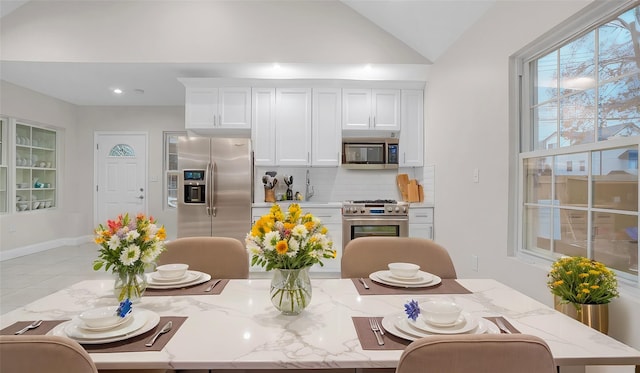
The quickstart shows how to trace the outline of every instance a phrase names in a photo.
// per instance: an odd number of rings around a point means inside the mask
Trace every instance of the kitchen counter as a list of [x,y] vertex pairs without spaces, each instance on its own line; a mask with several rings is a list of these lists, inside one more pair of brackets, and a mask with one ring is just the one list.
[[[292,203],[297,203],[303,208],[342,208],[342,202],[324,202],[304,201],[286,200],[284,201],[279,201],[277,202],[283,209]],[[252,204],[253,208],[269,208],[274,204],[270,202],[257,202]]]

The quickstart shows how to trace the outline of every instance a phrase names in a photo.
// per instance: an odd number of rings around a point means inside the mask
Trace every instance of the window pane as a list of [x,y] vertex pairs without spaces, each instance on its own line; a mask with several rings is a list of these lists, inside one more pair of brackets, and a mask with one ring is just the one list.
[[602,151],[595,151],[592,153],[593,203],[594,207],[632,211],[637,211],[638,207],[638,179],[637,172],[638,168],[637,159],[637,146],[619,148]]
[[541,149],[550,149],[558,147],[558,141],[557,137],[558,133],[558,125],[557,104],[553,102],[533,108],[534,138],[536,141],[534,147],[536,150]]
[[560,49],[560,73],[561,77],[560,88],[560,94],[564,96],[594,87],[595,83],[595,32],[589,32],[589,33],[571,42]]
[[594,259],[602,262],[608,267],[630,273],[637,273],[638,256],[637,228],[638,220],[637,216],[626,215],[600,212],[594,212],[593,218],[594,220]]
[[561,114],[561,146],[566,146],[590,143],[595,141],[594,131],[595,129],[595,90],[588,90],[564,98],[560,100]]
[[535,73],[536,78],[534,84],[534,104],[542,103],[557,97],[558,62],[558,52],[555,51],[537,60],[535,65],[536,69]]
[[578,154],[560,155],[555,157],[555,191],[556,199],[559,200],[561,205],[574,205],[587,207],[588,201],[588,173],[585,168],[579,166],[586,163],[588,155],[587,153],[576,153]]
[[604,140],[615,137],[635,136],[640,134],[640,74],[636,74],[602,85],[599,91],[599,140]]
[[556,242],[555,251],[558,253],[566,255],[577,255],[586,256],[588,231],[587,211],[584,211],[565,209],[560,210],[561,218],[561,228],[562,232],[560,240]]
[[[640,69],[640,57],[634,49],[634,41],[629,30],[635,24],[637,28],[640,23],[640,7],[637,7],[624,13],[612,21],[602,26],[598,29],[599,41],[599,76],[601,81],[609,80]],[[636,38],[635,43],[639,43]]]
[[178,179],[178,175],[174,173],[167,173],[167,206],[170,208],[177,208],[177,199]]
[[526,207],[525,214],[525,219],[526,223],[524,231],[524,237],[527,248],[531,250],[537,249],[543,251],[550,251],[551,249],[550,245],[551,219],[551,208],[530,207]]
[[532,158],[524,160],[525,176],[525,183],[527,186],[525,202],[530,203],[540,203],[541,200],[550,200],[551,194],[552,166],[552,157],[542,157],[540,158]]

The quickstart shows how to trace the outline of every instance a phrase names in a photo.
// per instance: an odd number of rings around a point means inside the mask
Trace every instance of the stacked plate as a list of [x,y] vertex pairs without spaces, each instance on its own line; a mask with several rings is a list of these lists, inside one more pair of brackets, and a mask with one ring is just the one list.
[[160,276],[158,272],[154,272],[147,274],[148,288],[159,289],[169,289],[182,288],[195,285],[209,281],[212,277],[210,275],[199,271],[187,270],[185,274],[177,278],[168,279]]
[[391,286],[409,288],[434,286],[442,282],[441,278],[435,275],[422,271],[418,271],[414,277],[399,277],[394,275],[388,270],[382,270],[370,274],[369,278],[373,281]]
[[408,318],[406,314],[404,312],[392,315],[383,318],[382,323],[383,328],[390,333],[404,339],[412,341],[429,335],[446,334],[500,334],[498,327],[491,322],[483,318],[476,317],[467,312],[462,312],[460,317],[455,322],[448,325],[435,325],[428,322],[419,316],[415,321]]
[[71,320],[58,325],[47,334],[71,338],[82,344],[97,344],[114,342],[123,340],[143,334],[157,326],[160,320],[160,316],[156,313],[152,311],[144,309],[135,309],[126,317],[114,322],[115,323],[98,328],[88,326],[77,316]]

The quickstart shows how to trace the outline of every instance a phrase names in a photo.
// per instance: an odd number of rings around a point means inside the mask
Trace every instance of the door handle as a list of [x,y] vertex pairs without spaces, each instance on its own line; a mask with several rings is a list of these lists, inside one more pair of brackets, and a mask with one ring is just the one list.
[[143,197],[145,196],[141,195],[137,197],[136,198],[141,200],[145,198]]

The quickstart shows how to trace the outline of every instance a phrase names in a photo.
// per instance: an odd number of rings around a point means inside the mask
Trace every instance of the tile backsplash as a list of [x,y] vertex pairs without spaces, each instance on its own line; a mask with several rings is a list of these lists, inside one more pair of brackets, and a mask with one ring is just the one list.
[[262,182],[262,177],[266,171],[276,171],[278,182],[275,188],[276,198],[286,193],[286,186],[283,180],[284,174],[293,176],[292,190],[294,194],[299,191],[304,196],[305,190],[306,171],[309,170],[309,176],[310,184],[313,188],[314,194],[309,201],[321,203],[328,202],[340,202],[345,200],[362,199],[390,199],[401,200],[402,198],[396,184],[396,176],[400,173],[407,173],[410,179],[416,179],[423,185],[425,193],[425,203],[433,203],[433,165],[422,168],[402,168],[395,170],[359,170],[345,169],[341,167],[304,168],[296,167],[256,167],[254,188],[255,192],[254,202],[264,202],[264,188]]

